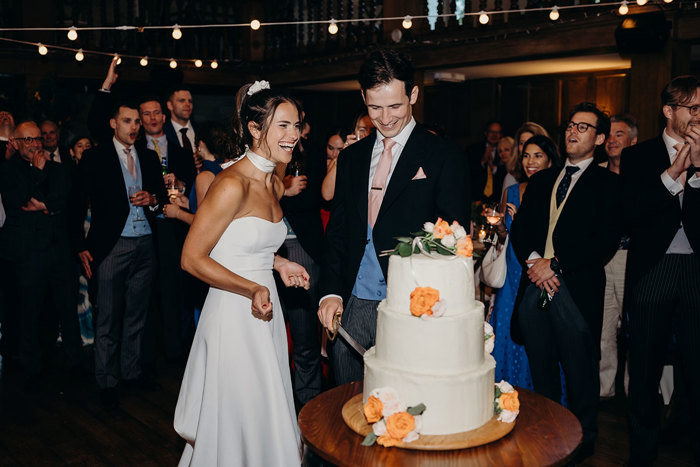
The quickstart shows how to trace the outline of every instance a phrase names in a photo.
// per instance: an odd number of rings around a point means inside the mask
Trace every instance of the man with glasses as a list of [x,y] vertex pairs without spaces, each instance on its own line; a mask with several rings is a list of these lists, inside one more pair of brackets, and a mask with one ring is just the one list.
[[506,174],[506,169],[497,153],[498,144],[503,135],[502,125],[497,121],[489,121],[485,127],[484,134],[486,140],[470,145],[467,149],[467,156],[471,177],[472,199],[490,202],[500,202],[503,181]]
[[40,389],[41,361],[40,329],[42,321],[41,314],[47,292],[51,295],[49,311],[58,314],[67,366],[72,374],[79,373],[81,345],[76,308],[76,293],[67,233],[67,215],[69,182],[66,171],[58,164],[49,160],[47,152],[42,148],[42,135],[35,122],[26,122],[17,126],[10,141],[16,152],[3,166],[0,172],[0,191],[7,215],[7,220],[0,234],[0,256],[9,262],[16,278],[18,303],[18,339],[20,363],[24,374],[25,390],[36,391]]
[[689,434],[696,462],[700,464],[700,433],[697,422],[700,415],[700,404],[691,392],[700,385],[700,262],[700,179],[696,171],[700,164],[700,80],[694,76],[681,76],[672,80],[661,92],[661,103],[666,125],[661,135],[624,150],[622,154],[621,179],[625,209],[622,213],[630,239],[624,300],[629,319],[629,391],[630,465],[651,465],[657,454],[660,432],[660,417],[658,399],[658,387],[669,345],[674,334],[680,367],[676,367],[688,390],[689,415],[694,431]]
[[566,127],[565,138],[567,160],[564,169],[550,168],[537,173],[530,180],[519,211],[512,224],[511,237],[515,252],[521,262],[528,264],[527,276],[530,282],[525,287],[522,299],[512,318],[514,338],[521,335],[529,360],[535,391],[558,402],[561,394],[560,364],[565,374],[569,408],[581,422],[583,435],[575,460],[579,462],[592,454],[597,434],[597,417],[599,393],[599,374],[598,367],[605,281],[604,266],[615,252],[619,243],[621,228],[617,175],[593,163],[595,147],[603,144],[610,129],[610,119],[592,104],[586,102],[576,106],[570,116]]

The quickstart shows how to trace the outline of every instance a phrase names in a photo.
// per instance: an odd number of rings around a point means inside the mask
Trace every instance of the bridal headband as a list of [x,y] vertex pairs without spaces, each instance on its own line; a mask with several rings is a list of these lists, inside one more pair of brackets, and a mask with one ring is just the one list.
[[266,89],[270,89],[270,85],[268,81],[264,80],[260,80],[262,81],[255,81],[249,88],[246,95],[250,96],[262,90]]

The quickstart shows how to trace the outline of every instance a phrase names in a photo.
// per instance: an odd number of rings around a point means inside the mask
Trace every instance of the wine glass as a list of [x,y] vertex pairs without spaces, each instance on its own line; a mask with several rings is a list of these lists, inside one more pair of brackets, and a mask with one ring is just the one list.
[[486,242],[493,243],[497,240],[495,232],[495,226],[499,225],[502,222],[504,215],[500,210],[500,207],[498,203],[486,203],[484,206],[483,215],[489,225],[489,238]]
[[[133,196],[142,189],[140,185],[131,185],[129,186],[128,187],[128,194],[130,201]],[[145,221],[146,219],[141,216],[139,208],[134,206],[136,209],[136,216],[134,217],[134,221]],[[133,202],[132,205],[133,207]]]

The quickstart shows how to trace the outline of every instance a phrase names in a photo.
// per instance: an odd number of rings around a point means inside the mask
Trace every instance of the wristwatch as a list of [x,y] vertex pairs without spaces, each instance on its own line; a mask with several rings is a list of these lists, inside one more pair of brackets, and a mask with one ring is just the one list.
[[554,257],[550,259],[550,268],[555,274],[560,275],[561,275],[562,271],[561,272],[561,267],[556,257]]

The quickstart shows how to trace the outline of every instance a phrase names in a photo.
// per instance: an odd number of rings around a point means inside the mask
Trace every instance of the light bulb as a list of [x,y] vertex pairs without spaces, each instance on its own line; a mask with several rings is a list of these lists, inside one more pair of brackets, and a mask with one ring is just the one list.
[[333,35],[337,34],[338,30],[338,27],[336,21],[333,19],[331,19],[328,28],[328,32],[332,35]]
[[619,8],[618,11],[620,15],[626,15],[629,11],[627,0],[623,0],[622,3]]
[[647,0],[636,0],[637,5],[642,6],[643,6],[649,1]]
[[67,34],[67,36],[69,40],[74,41],[78,38],[78,34],[76,29],[74,26],[70,28]]
[[550,20],[555,21],[559,19],[560,15],[558,11],[558,7],[556,6],[554,6],[550,12],[549,15]]
[[140,59],[140,62],[139,62],[142,67],[146,67],[148,64],[148,58],[149,57],[145,56]]
[[671,3],[674,1],[672,0],[664,0],[664,3]]
[[217,69],[219,65],[217,61],[218,60],[213,60],[210,65],[212,69]]
[[38,43],[38,53],[41,55],[46,55],[48,52],[48,48],[41,43]]
[[481,10],[479,14],[479,22],[483,25],[487,24],[489,21],[489,17],[484,10]]
[[251,29],[256,30],[258,30],[261,26],[261,24],[259,20],[255,19],[251,21],[250,25]]
[[177,61],[173,59],[172,58],[169,64],[169,65],[171,69],[175,69],[177,66]]
[[173,26],[172,35],[172,36],[175,40],[179,40],[182,36],[182,32],[178,24],[177,24]]
[[412,26],[412,20],[411,16],[407,15],[404,19],[402,23],[402,27],[405,29],[410,29]]
[[80,62],[81,61],[85,60],[84,59],[83,48],[79,49],[75,55],[75,59]]
[[196,59],[194,62],[195,67],[199,68],[202,67],[203,61],[199,59]]
[[122,61],[121,57],[116,53],[115,52],[113,59],[117,63],[115,64],[120,65]]

